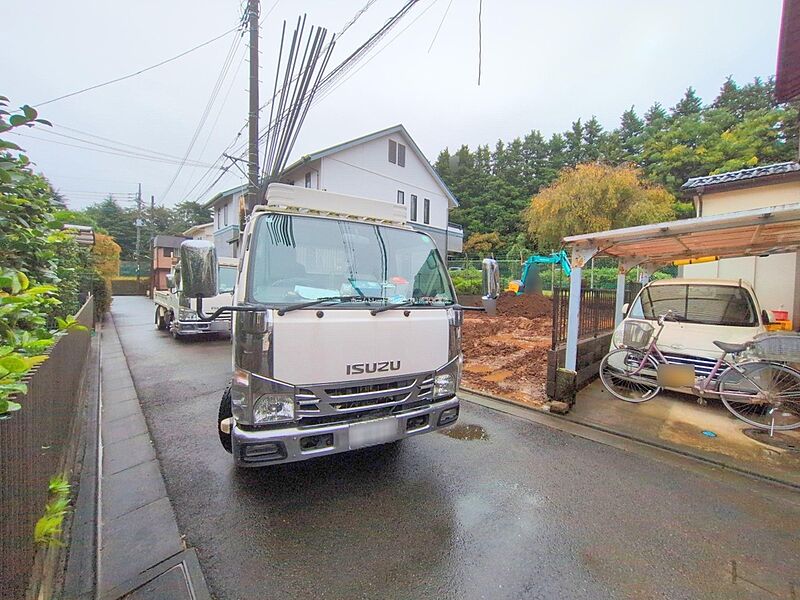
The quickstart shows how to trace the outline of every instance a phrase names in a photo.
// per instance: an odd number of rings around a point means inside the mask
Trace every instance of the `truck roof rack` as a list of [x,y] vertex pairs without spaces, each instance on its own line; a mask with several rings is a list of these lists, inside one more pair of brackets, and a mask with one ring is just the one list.
[[405,226],[407,221],[405,206],[390,202],[305,188],[284,184],[273,183],[269,185],[266,197],[266,205],[255,206],[254,213],[278,210],[323,216],[336,217],[376,223]]

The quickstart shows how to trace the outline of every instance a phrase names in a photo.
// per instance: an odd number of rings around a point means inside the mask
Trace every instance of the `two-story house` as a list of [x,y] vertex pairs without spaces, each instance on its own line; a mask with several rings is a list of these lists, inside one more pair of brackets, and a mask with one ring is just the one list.
[[[403,126],[396,125],[302,157],[285,170],[280,181],[294,185],[393,202],[406,207],[408,221],[411,227],[431,235],[443,256],[450,252],[462,252],[463,234],[461,228],[449,224],[449,210],[459,205],[456,199],[441,179]],[[246,187],[241,186],[217,195],[205,205],[213,210],[215,243],[220,256],[235,256],[237,251],[239,213],[243,204]]]

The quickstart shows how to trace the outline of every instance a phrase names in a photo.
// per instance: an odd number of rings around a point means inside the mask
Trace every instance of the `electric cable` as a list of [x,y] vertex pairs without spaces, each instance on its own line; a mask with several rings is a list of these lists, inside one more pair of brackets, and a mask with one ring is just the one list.
[[150,66],[130,74],[100,83],[41,102],[34,104],[35,107],[39,107],[80,94],[125,80],[149,71],[174,61],[214,42],[240,29],[241,25],[237,26],[203,43],[172,57]]

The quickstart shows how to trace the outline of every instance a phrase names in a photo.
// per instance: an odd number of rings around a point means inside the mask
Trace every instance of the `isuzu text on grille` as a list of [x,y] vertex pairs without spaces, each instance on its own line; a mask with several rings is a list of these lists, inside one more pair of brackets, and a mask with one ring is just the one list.
[[400,369],[401,361],[381,361],[383,362],[365,363],[356,363],[347,365],[347,375],[356,374],[396,371]]

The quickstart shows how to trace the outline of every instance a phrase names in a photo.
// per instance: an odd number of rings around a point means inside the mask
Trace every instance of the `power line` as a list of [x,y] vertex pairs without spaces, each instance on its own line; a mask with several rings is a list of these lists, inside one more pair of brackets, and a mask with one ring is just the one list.
[[[70,143],[15,132],[10,132],[14,135],[25,138],[38,140],[39,141],[81,149],[109,155],[118,156],[168,164],[180,164],[180,161],[128,152],[118,151],[110,151],[97,148],[88,147]],[[192,161],[192,163],[185,166],[209,168],[209,164]]]
[[234,39],[223,63],[220,73],[216,81],[205,107],[184,155],[183,161],[178,167],[172,178],[164,191],[160,196],[163,201],[171,190],[182,170],[183,164],[187,161],[190,154],[205,123],[227,75],[239,44],[241,36]]
[[341,81],[337,83],[334,87],[325,91],[315,99],[315,105],[322,102],[328,96],[345,83],[367,65],[382,52],[386,49],[398,38],[421,18],[429,10],[439,1],[435,0],[430,4],[405,27],[393,37],[382,47],[371,56],[362,64]]
[[40,103],[34,104],[34,106],[39,107],[83,93],[131,78],[169,63],[210,44],[238,30],[240,27],[238,24],[235,28],[228,30],[221,34],[203,43],[172,57],[150,66],[130,74],[84,88]]
[[[41,128],[36,131],[41,132],[77,141],[94,146],[127,153],[131,151],[113,146],[98,143],[91,140],[64,134],[45,128]],[[85,132],[79,132],[88,136],[111,142],[120,146],[125,146],[151,154],[160,156],[174,160],[180,161],[181,157],[168,154],[158,151],[113,140]],[[59,126],[69,130],[78,131],[65,127]]]
[[448,4],[444,13],[437,29],[434,36],[428,49],[429,54],[436,40],[443,25],[450,8],[453,0],[449,0]]

